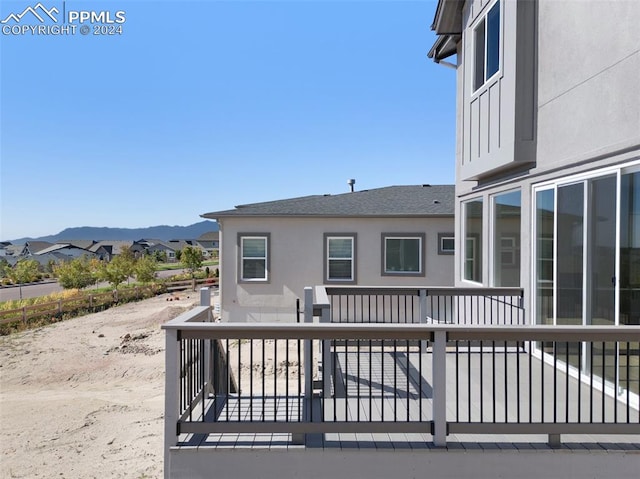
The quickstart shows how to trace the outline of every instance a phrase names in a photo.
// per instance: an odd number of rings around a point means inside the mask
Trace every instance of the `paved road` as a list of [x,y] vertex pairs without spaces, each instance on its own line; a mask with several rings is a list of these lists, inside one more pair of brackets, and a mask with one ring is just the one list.
[[[55,281],[52,282],[40,283],[18,287],[4,287],[0,288],[0,302],[19,299],[21,293],[23,298],[29,298],[43,296],[56,292],[62,291],[64,289]],[[157,272],[157,276],[160,278],[166,278],[183,272],[185,270],[165,270]],[[98,284],[98,287],[106,286],[107,283]]]

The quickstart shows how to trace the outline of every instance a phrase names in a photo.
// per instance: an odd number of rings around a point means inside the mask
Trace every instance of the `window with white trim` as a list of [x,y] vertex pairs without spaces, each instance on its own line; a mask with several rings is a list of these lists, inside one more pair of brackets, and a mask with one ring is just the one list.
[[269,278],[268,274],[269,268],[268,262],[269,244],[269,235],[239,235],[240,262],[240,281],[267,281]]
[[355,282],[355,234],[351,235],[325,235],[325,278],[327,282]]
[[438,255],[453,255],[455,252],[455,238],[453,233],[438,233]]
[[500,1],[497,1],[486,13],[473,30],[474,48],[474,80],[473,91],[477,90],[485,84],[494,74],[498,72],[500,63]]
[[480,283],[483,281],[482,262],[482,244],[483,222],[483,198],[479,198],[463,203],[464,233],[465,254],[464,255],[464,279]]
[[424,275],[424,263],[423,247],[425,234],[383,234],[383,275]]
[[509,191],[492,197],[493,247],[490,252],[493,257],[493,263],[492,286],[499,287],[520,287],[520,275],[521,271],[520,252],[521,222],[521,194],[520,190]]

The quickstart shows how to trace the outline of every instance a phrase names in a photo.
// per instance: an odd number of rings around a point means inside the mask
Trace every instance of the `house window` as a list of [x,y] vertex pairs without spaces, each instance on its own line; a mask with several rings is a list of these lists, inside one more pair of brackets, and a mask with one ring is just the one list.
[[424,276],[424,263],[423,247],[425,235],[406,234],[383,234],[383,275],[417,275]]
[[498,0],[488,11],[488,12],[475,27],[473,31],[474,43],[474,92],[482,86],[499,70],[500,42],[500,3]]
[[482,240],[483,218],[483,200],[479,198],[467,202],[463,204],[464,214],[464,232],[465,243],[464,266],[463,271],[464,279],[476,282],[482,282]]
[[325,234],[325,278],[327,282],[355,282],[355,242],[356,234],[343,235]]
[[253,235],[244,234],[239,236],[240,263],[240,280],[252,282],[255,281],[266,281],[270,278],[268,276],[269,268],[268,260],[269,248],[269,234]]
[[519,242],[521,226],[521,192],[518,190],[498,195],[493,198],[493,247],[491,252],[493,256],[493,276],[492,285],[498,287],[516,287],[520,285],[520,246]]
[[453,255],[455,251],[455,239],[453,233],[438,233],[438,255]]

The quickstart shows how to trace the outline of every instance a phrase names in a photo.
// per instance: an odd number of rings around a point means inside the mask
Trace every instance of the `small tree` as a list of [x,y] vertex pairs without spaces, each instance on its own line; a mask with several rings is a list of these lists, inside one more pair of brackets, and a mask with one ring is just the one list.
[[186,246],[182,251],[181,256],[181,262],[189,271],[193,277],[195,271],[199,269],[202,265],[203,259],[203,255],[202,250],[190,246]]
[[137,260],[134,270],[135,275],[137,280],[143,283],[147,283],[152,282],[155,278],[155,274],[157,267],[156,261],[153,257],[149,255],[145,255],[145,256]]
[[0,257],[0,278],[7,278],[11,269],[11,267],[7,260],[4,258]]
[[8,273],[9,279],[15,284],[20,284],[32,282],[38,279],[39,275],[39,264],[36,260],[30,259],[20,259]]
[[118,255],[113,258],[109,263],[102,263],[99,273],[99,278],[110,283],[116,290],[119,285],[127,280],[133,274],[134,263],[129,258]]
[[61,286],[65,289],[81,289],[89,286],[95,282],[95,275],[96,273],[94,264],[87,257],[83,256],[69,261],[56,264],[53,269],[54,274]]

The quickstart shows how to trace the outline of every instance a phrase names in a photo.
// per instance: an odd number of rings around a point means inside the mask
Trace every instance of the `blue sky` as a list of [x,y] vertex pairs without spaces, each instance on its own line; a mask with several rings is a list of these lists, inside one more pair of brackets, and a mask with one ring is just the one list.
[[[454,183],[455,131],[455,71],[430,62],[426,55],[435,38],[430,29],[437,1],[122,1],[118,0],[42,1],[43,6],[64,11],[124,11],[127,16],[120,35],[0,35],[0,240],[52,234],[73,226],[145,227],[162,224],[186,225],[201,221],[200,214],[230,208],[239,204],[316,194],[348,192],[347,179],[356,178],[356,190],[394,185]],[[1,0],[0,19],[37,4],[37,0],[13,2]],[[22,23],[38,23],[24,16]]]

